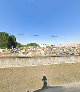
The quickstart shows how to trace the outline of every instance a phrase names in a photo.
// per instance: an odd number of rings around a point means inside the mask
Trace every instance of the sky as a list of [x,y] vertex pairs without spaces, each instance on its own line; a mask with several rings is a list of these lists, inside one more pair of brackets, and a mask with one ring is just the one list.
[[[80,43],[80,0],[0,0],[0,32],[6,32],[8,33],[16,36],[18,42],[20,42],[22,44],[26,44],[31,42],[35,42],[39,44],[44,44],[42,43],[51,44],[59,44],[76,43]],[[34,35],[38,35],[39,36],[34,36]]]

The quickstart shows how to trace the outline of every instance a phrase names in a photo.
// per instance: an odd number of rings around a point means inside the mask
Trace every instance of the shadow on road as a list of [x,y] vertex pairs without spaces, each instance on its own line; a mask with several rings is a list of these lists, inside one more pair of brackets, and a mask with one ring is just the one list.
[[46,76],[43,76],[43,80],[42,78],[43,83],[43,87],[40,89],[33,92],[64,92],[64,90],[62,86],[56,86],[52,87],[47,85],[47,80]]
[[47,87],[43,89],[44,88],[34,91],[35,92],[64,92],[64,90],[62,86],[58,86],[50,87],[52,86],[47,86]]
[[[53,86],[48,86],[46,75],[45,77],[44,75],[42,80],[43,82],[43,87],[40,89],[33,91],[34,92],[80,92],[80,87],[73,87],[65,88],[61,86],[55,86],[51,87]],[[28,92],[29,92],[29,91],[28,90]]]

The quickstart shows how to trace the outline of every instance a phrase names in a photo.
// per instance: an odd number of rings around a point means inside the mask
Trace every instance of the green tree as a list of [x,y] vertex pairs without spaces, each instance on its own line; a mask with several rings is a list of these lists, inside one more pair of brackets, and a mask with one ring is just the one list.
[[9,36],[9,34],[5,32],[0,32],[0,48],[7,48],[7,44]]
[[17,43],[17,47],[19,47],[19,48],[23,46],[18,42]]
[[40,46],[36,43],[31,43],[27,44],[27,47],[32,46]]
[[19,47],[23,46],[19,43],[17,42],[16,41],[16,37],[13,35],[9,35],[8,33],[4,32],[0,32],[0,48],[6,48],[11,49],[13,45],[13,48],[16,48],[16,46]]
[[8,38],[8,41],[7,45],[8,49],[9,49],[13,48],[11,47],[16,48],[17,45],[16,38],[14,35],[10,35]]

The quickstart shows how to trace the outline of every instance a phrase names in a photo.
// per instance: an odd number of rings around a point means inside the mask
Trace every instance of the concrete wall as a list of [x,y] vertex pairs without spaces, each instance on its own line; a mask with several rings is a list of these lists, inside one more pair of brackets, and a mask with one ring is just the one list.
[[26,66],[30,66],[34,65],[32,66],[41,65],[54,64],[67,63],[73,63],[80,62],[80,56],[72,56],[68,57],[41,57],[27,58],[5,58],[7,57],[3,58],[0,58],[0,68],[11,67],[20,67]]

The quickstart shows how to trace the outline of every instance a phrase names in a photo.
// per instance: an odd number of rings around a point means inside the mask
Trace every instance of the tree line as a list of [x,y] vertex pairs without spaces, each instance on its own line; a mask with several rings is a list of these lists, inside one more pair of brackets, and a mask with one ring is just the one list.
[[8,33],[4,32],[0,32],[0,48],[8,48],[9,49],[18,47],[22,47],[26,46],[24,47],[35,46],[40,46],[38,44],[34,43],[30,43],[26,45],[22,45],[18,42],[16,41],[16,37],[13,35],[9,35]]
[[11,47],[16,48],[17,42],[16,41],[16,37],[13,35],[9,35],[8,33],[4,32],[0,32],[0,48],[6,48],[10,49],[13,48]]

